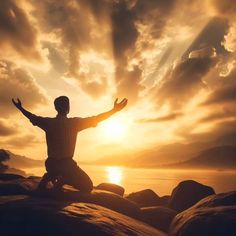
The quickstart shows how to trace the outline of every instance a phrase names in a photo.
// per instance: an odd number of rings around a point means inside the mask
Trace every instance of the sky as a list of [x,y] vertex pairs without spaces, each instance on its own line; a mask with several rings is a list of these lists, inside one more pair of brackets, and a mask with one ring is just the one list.
[[12,97],[21,99],[24,107],[33,113],[42,116],[52,117],[56,115],[53,104],[55,98],[62,95],[69,96],[71,105],[71,117],[87,117],[111,110],[115,98],[128,98],[129,102],[125,109],[97,127],[82,131],[78,136],[75,160],[88,161],[145,150],[172,143],[187,143],[207,141],[226,137],[236,131],[236,62],[235,58],[236,46],[236,4],[234,0],[123,0],[21,0],[1,0],[0,6],[0,147],[36,159],[46,159],[45,135],[39,128],[35,127],[15,109],[11,102]]

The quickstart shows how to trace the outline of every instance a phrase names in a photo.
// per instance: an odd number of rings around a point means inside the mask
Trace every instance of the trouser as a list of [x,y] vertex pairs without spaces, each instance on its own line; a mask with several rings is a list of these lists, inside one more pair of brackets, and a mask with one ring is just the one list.
[[45,184],[46,182],[51,181],[57,179],[59,183],[57,184],[61,185],[66,184],[70,185],[79,190],[85,192],[91,192],[93,188],[93,184],[89,176],[78,166],[77,165],[75,161],[71,159],[66,159],[58,160],[50,159],[48,158],[45,163],[47,173],[44,175],[40,184],[41,186]]

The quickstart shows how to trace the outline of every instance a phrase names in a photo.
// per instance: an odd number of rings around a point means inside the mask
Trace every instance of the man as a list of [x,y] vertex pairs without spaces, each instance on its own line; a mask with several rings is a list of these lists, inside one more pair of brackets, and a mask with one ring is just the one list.
[[117,99],[115,100],[113,109],[95,116],[84,118],[77,117],[69,118],[67,116],[70,110],[69,98],[65,96],[60,96],[55,99],[54,104],[58,116],[52,118],[36,116],[25,109],[19,99],[16,100],[12,99],[13,104],[30,120],[32,124],[39,127],[46,132],[46,137],[48,158],[45,163],[47,173],[43,177],[39,185],[39,189],[46,189],[48,182],[52,181],[55,188],[60,189],[65,184],[70,185],[84,192],[92,192],[93,184],[89,176],[79,167],[73,159],[74,152],[76,143],[77,133],[87,128],[94,127],[100,122],[108,118],[115,113],[123,109],[127,103],[127,99],[123,99],[119,104]]

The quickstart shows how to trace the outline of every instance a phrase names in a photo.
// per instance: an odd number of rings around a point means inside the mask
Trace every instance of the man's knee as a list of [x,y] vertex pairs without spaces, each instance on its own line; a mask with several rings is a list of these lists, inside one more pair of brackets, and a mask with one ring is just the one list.
[[84,179],[79,181],[77,184],[76,188],[82,192],[86,193],[90,193],[93,189],[93,184],[90,178],[88,177]]

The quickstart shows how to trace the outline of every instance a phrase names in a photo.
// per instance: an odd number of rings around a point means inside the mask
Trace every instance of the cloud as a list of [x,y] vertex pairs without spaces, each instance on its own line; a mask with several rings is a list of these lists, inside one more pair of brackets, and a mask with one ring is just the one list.
[[1,119],[0,120],[0,137],[4,136],[8,136],[13,135],[17,133],[18,129],[14,126],[9,125],[5,120]]
[[9,138],[2,142],[4,146],[4,147],[11,148],[17,148],[21,149],[31,147],[35,145],[35,144],[39,145],[37,144],[41,143],[38,138],[33,135],[27,134],[25,135],[19,135]]
[[16,1],[12,0],[5,0],[0,2],[0,37],[1,39],[0,44],[1,48],[0,57],[4,57],[5,55],[9,56],[10,47],[12,51],[16,52],[24,58],[37,61],[41,60],[41,56],[38,47],[37,33],[36,29],[32,25],[32,24],[29,20],[27,15],[21,7],[16,4]]
[[[89,95],[96,98],[103,95],[106,91],[109,83],[107,82],[110,76],[110,67],[107,72],[106,67],[101,61],[108,61],[112,59],[108,57],[113,53],[110,50],[110,30],[108,26],[108,20],[106,20],[108,16],[108,12],[104,10],[108,4],[107,1],[93,1],[76,0],[66,1],[58,0],[60,1],[55,2],[47,0],[45,1],[36,1],[32,0],[32,4],[34,7],[34,14],[41,30],[45,35],[49,35],[49,39],[53,37],[54,43],[54,47],[48,43],[44,45],[49,47],[49,58],[52,62],[54,69],[65,75],[61,76],[65,79],[72,79]],[[64,59],[55,60],[55,56],[58,52],[55,47],[60,48],[60,55],[63,55]],[[98,69],[95,74],[92,74],[94,65],[94,56],[97,61],[95,67]],[[94,55],[88,59],[90,54]],[[83,60],[85,56],[87,59]]]
[[230,87],[232,86],[225,86],[224,88],[220,88],[210,94],[207,99],[203,104],[204,105],[216,105],[228,103],[235,103],[236,101],[236,86]]
[[205,116],[202,118],[200,120],[201,124],[203,122],[212,122],[216,121],[220,122],[224,120],[231,119],[236,119],[236,108],[235,110],[231,109],[228,109],[227,108],[220,110],[211,112],[209,115]]
[[180,112],[175,112],[170,114],[169,114],[162,116],[161,116],[154,118],[147,118],[138,120],[139,123],[150,123],[161,122],[165,122],[172,121],[182,116],[183,114]]
[[203,78],[209,71],[215,63],[215,58],[203,57],[205,58],[189,58],[178,63],[175,67],[170,69],[164,78],[163,83],[159,85],[155,88],[156,92],[155,93],[156,103],[158,107],[162,106],[166,104],[170,105],[173,110],[175,110],[186,104],[189,100],[191,98],[197,94],[200,90],[206,87],[205,83],[203,82]]
[[[69,66],[63,66],[69,70],[63,77],[75,79],[86,93],[93,97],[98,98],[108,91],[110,85],[114,83],[113,80],[115,75],[115,88],[117,96],[127,96],[131,103],[136,102],[140,92],[143,88],[142,82],[143,78],[143,64],[146,58],[142,55],[142,50],[150,50],[153,46],[153,42],[161,36],[165,26],[167,18],[174,6],[175,1],[171,0],[165,1],[166,2],[149,0],[145,1],[107,0],[78,0],[64,1],[60,0],[55,3],[49,0],[41,1],[31,0],[34,7],[33,15],[37,21],[42,32],[54,40],[62,50],[66,62]],[[92,59],[84,63],[83,57],[90,53],[96,54],[97,61],[101,59],[108,62],[108,66],[98,62],[96,68],[100,67],[100,72],[93,74],[94,63]],[[110,70],[105,70],[112,62],[114,65],[113,75]],[[52,61],[54,51],[49,48],[50,58]],[[132,93],[127,93],[131,84],[132,88]],[[55,68],[60,70],[57,64],[52,63]],[[132,78],[135,74],[136,79]]]
[[41,87],[37,83],[33,77],[25,70],[17,67],[12,63],[5,61],[0,61],[0,99],[1,117],[7,117],[12,113],[17,112],[15,108],[12,104],[11,99],[19,97],[22,101],[26,108],[33,109],[39,105],[43,105],[47,104],[48,99],[45,93]]
[[227,20],[225,18],[215,17],[208,22],[208,23],[198,35],[189,47],[184,53],[182,57],[183,58],[188,58],[189,54],[194,50],[198,50],[198,49],[210,47],[210,48],[214,48],[217,54],[226,54],[228,53],[225,49],[223,45],[225,35],[227,34],[229,27]]
[[236,8],[235,4],[233,4],[231,0],[219,1],[221,0],[212,0],[212,4],[218,14],[228,20],[228,25],[229,23],[230,28],[227,35],[225,37],[224,47],[229,51],[231,51],[231,52],[236,50]]

